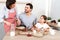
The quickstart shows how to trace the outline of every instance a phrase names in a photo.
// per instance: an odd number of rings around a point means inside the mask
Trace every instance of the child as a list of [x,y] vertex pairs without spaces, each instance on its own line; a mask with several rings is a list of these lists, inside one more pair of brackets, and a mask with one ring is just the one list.
[[38,32],[44,31],[43,32],[43,34],[47,34],[49,32],[49,28],[51,28],[47,25],[49,24],[46,24],[46,19],[48,18],[44,15],[42,15],[39,20],[39,22],[35,25],[36,26],[32,29],[37,31]]

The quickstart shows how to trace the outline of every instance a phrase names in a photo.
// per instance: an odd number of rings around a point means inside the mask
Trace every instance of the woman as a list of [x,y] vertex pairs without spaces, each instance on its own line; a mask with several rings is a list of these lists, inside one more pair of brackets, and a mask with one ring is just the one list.
[[4,12],[5,10],[4,15],[5,13],[4,18],[4,25],[5,31],[6,33],[10,31],[11,27],[11,24],[14,24],[14,29],[16,26],[16,11],[15,7],[16,3],[15,5],[16,1],[17,0],[7,0],[6,2],[6,6]]

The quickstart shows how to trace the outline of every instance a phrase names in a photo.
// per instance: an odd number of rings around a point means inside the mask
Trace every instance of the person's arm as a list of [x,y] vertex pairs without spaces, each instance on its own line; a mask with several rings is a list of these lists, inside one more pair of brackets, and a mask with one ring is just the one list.
[[31,30],[33,31],[36,27],[37,26],[35,26],[37,22],[37,17],[33,22]]
[[37,22],[37,18],[35,18],[35,20],[33,22],[33,27]]
[[39,32],[40,32],[42,27],[41,27],[40,23],[37,23],[35,26],[35,30]]
[[1,9],[0,10],[0,22],[3,22],[4,20],[4,10],[3,12],[4,9],[5,8]]
[[46,33],[47,32],[48,32],[50,28],[51,27],[47,24],[46,23],[46,28],[44,29]]
[[22,24],[21,23],[20,19],[17,19],[17,24],[18,26]]
[[21,25],[20,14],[17,12],[16,14],[17,26]]
[[5,23],[9,25],[11,24],[7,22],[3,19],[5,19],[5,15],[6,11],[5,10],[5,6],[4,8],[0,10],[0,21]]
[[11,23],[4,20],[3,22],[7,24],[9,26],[11,26]]

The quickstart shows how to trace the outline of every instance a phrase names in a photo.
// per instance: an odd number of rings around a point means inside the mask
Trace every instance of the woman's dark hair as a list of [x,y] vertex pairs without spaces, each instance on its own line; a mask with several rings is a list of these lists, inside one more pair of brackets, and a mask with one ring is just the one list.
[[33,5],[30,3],[25,4],[30,6],[30,9],[33,9]]
[[47,17],[44,15],[40,16],[44,18],[44,20],[47,20]]
[[7,0],[6,2],[6,6],[8,9],[12,9],[9,7],[17,1],[15,0]]

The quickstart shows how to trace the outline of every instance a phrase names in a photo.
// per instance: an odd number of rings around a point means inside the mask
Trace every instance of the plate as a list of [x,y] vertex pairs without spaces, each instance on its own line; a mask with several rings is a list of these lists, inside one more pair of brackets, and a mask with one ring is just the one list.
[[33,36],[38,37],[42,37],[44,35],[41,33],[36,33],[34,34],[33,35]]

